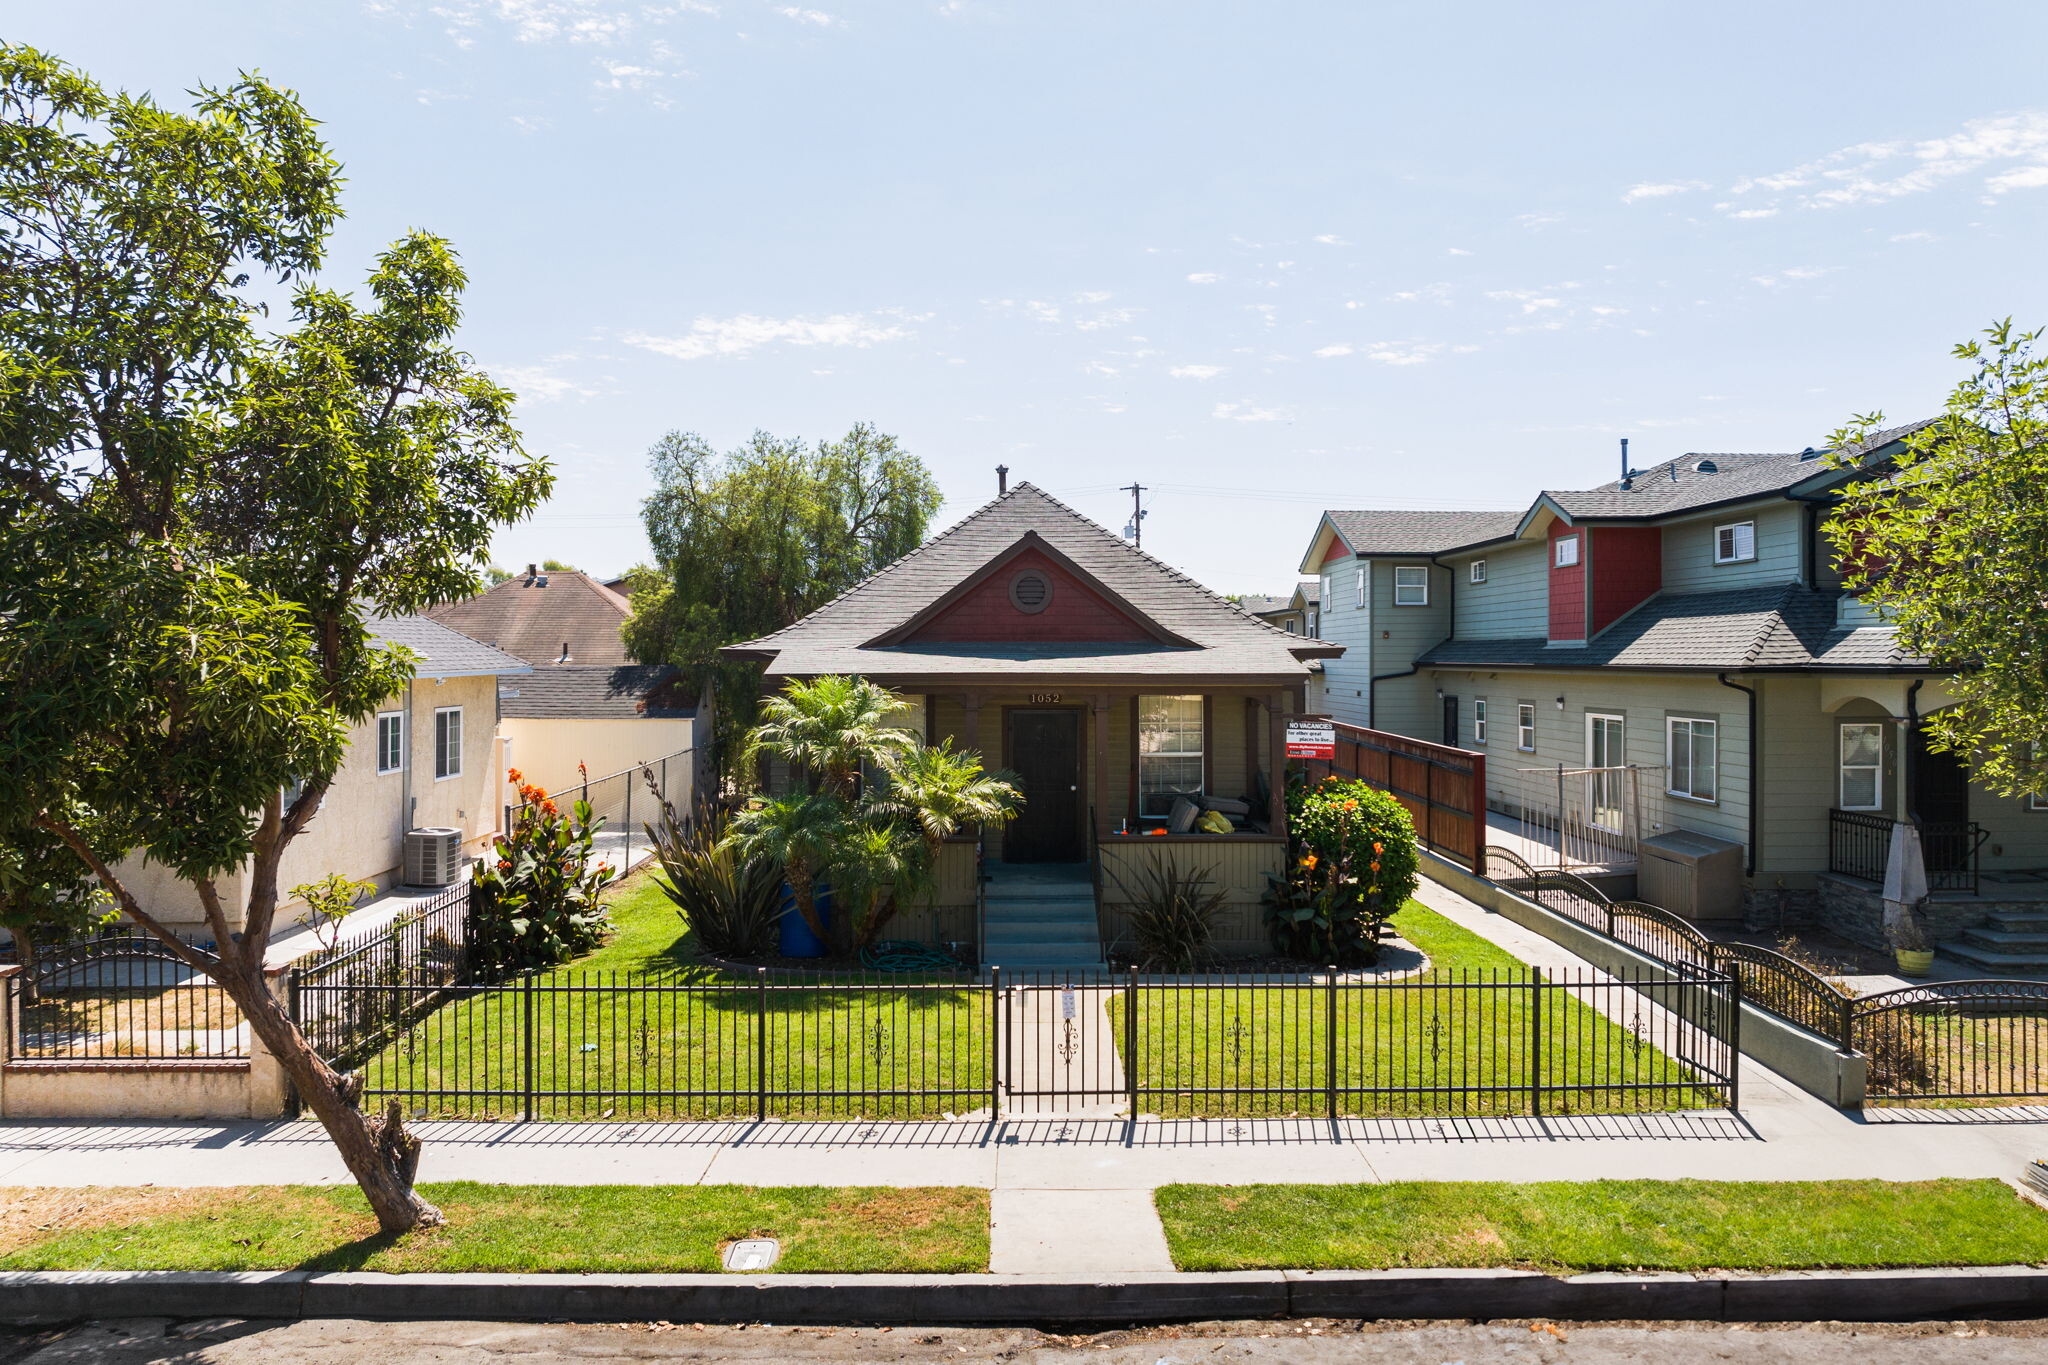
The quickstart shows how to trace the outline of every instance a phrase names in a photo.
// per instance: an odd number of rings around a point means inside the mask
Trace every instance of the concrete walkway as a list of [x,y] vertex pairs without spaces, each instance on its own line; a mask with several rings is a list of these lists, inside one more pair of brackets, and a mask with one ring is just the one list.
[[[2015,1178],[2028,1160],[2048,1154],[2048,1106],[2002,1110],[1837,1112],[1746,1059],[1742,1071],[1742,1112],[1494,1119],[1346,1119],[1333,1127],[1325,1120],[1124,1120],[1092,1107],[924,1122],[422,1122],[422,1179],[514,1183],[964,1185],[994,1190],[994,1269],[1008,1273],[1085,1273],[1171,1269],[1149,1192],[1166,1183],[1333,1183],[1424,1179],[1575,1180],[1610,1178],[1792,1179],[1982,1177]],[[347,1176],[320,1128],[307,1122],[98,1124],[0,1123],[0,1185],[150,1184],[180,1186],[346,1182]],[[1556,944],[1427,881],[1418,896],[1431,908],[1538,966],[1592,970]],[[1093,1055],[1110,1033],[1091,988],[1077,991],[1076,1043]],[[1059,1012],[1059,991],[1030,992],[1017,1010]]]

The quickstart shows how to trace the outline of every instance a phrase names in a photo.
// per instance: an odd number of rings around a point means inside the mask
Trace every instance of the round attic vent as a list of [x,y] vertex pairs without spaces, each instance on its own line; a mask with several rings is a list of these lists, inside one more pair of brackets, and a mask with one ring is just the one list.
[[1015,575],[1011,581],[1009,592],[1011,602],[1019,611],[1029,614],[1036,614],[1043,611],[1049,604],[1052,594],[1052,586],[1048,578],[1038,570],[1026,570]]

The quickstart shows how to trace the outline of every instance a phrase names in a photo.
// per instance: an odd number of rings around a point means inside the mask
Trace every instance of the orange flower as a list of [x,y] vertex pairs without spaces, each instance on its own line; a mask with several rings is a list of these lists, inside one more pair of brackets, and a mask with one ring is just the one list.
[[1305,856],[1301,861],[1301,866],[1306,869],[1313,870],[1318,864],[1318,858],[1312,853]]
[[1359,803],[1354,799],[1347,799],[1343,804],[1343,809],[1350,811],[1358,809]]
[[501,859],[497,865],[499,872],[509,872],[512,868],[512,864],[509,860]]
[[1375,841],[1372,846],[1373,851],[1376,856],[1384,854],[1384,847],[1381,842]]

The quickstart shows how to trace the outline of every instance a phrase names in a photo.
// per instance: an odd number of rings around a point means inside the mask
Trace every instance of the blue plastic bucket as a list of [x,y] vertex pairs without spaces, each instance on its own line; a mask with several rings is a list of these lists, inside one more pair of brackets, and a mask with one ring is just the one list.
[[[786,882],[782,886],[781,914],[779,920],[779,951],[782,956],[793,958],[816,958],[827,956],[828,946],[819,939],[797,907],[793,888]],[[821,881],[814,883],[813,897],[815,909],[821,921],[829,930],[833,915],[832,894],[829,884]]]

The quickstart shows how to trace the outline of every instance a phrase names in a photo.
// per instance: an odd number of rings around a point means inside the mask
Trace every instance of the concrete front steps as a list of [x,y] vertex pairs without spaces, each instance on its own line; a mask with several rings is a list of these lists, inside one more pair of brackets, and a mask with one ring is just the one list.
[[1964,930],[1959,938],[1937,945],[1944,954],[1995,975],[2048,970],[2048,909],[2040,912],[1995,911],[1989,915],[1985,925]]
[[1010,971],[1056,971],[1066,969],[1099,969],[1103,962],[1091,871],[1087,865],[990,863],[987,868],[984,964]]

